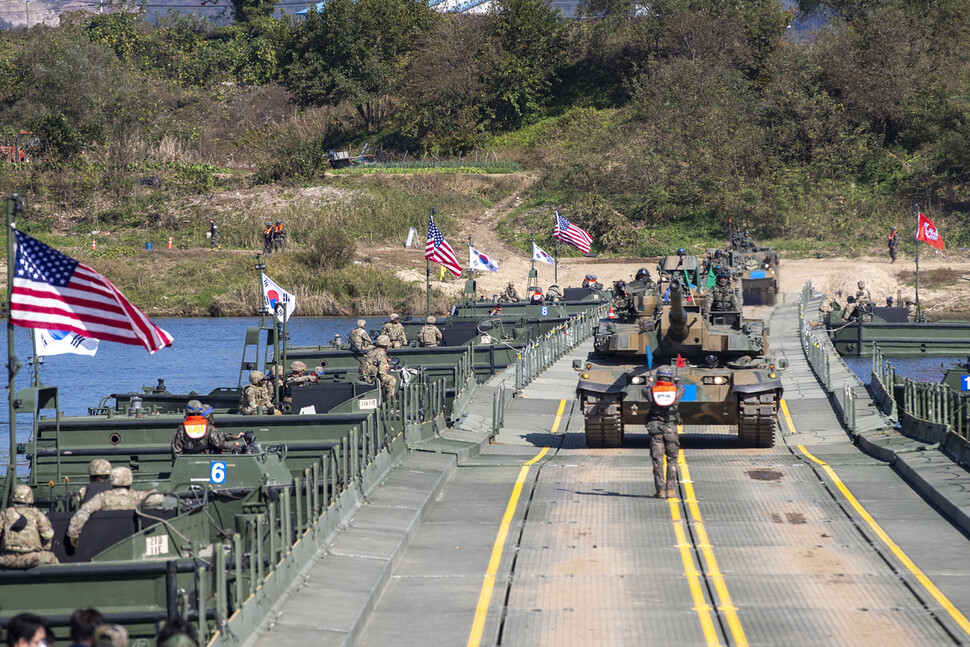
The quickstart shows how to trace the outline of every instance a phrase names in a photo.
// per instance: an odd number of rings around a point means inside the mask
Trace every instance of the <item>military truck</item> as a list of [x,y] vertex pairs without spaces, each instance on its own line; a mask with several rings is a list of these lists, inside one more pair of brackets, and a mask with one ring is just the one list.
[[586,444],[591,447],[621,447],[627,432],[644,431],[643,417],[648,407],[648,389],[653,379],[653,369],[662,364],[671,364],[679,382],[686,390],[679,409],[685,425],[735,425],[741,447],[773,447],[778,407],[783,390],[775,364],[768,354],[765,323],[761,321],[743,319],[740,311],[709,312],[705,307],[706,294],[696,292],[675,276],[669,286],[669,304],[655,294],[632,292],[617,309],[621,319],[602,319],[594,341],[594,349],[585,362],[578,360],[573,366],[580,372],[577,393],[584,409]]

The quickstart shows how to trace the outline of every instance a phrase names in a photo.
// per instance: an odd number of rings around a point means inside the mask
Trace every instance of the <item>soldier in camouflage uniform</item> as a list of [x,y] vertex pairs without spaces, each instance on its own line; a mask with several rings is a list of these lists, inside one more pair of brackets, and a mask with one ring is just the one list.
[[50,550],[54,531],[47,517],[33,506],[33,493],[29,485],[19,484],[14,487],[13,498],[13,505],[0,513],[0,569],[26,569],[45,564],[58,564],[58,559]]
[[399,323],[399,318],[398,314],[394,313],[390,315],[389,322],[385,323],[380,333],[387,336],[390,342],[392,348],[399,348],[408,344],[403,325]]
[[556,284],[554,284],[549,287],[547,293],[550,301],[557,301],[563,299],[563,292],[561,288]]
[[719,268],[716,272],[716,285],[711,288],[707,295],[704,306],[705,316],[713,312],[737,312],[740,308],[735,291],[730,284],[730,272],[723,268]]
[[[650,408],[645,417],[645,421],[650,437],[653,472],[657,498],[670,498],[676,496],[677,470],[676,466],[680,445],[677,427],[681,422],[679,411],[679,403],[685,392],[684,387],[676,384],[670,367],[662,367],[658,370],[656,384],[649,384],[643,387]],[[667,464],[665,471],[663,464],[665,456]]]
[[426,321],[426,325],[421,328],[418,334],[418,339],[422,347],[435,347],[439,346],[443,336],[440,330],[435,326],[436,318],[433,316],[429,316]]
[[[67,532],[68,537],[72,545],[77,547],[80,535],[86,522],[93,513],[102,510],[108,511],[117,510],[133,510],[152,495],[157,493],[155,489],[140,491],[130,489],[133,479],[131,470],[126,467],[116,467],[111,470],[110,482],[113,489],[100,493],[81,507],[71,518]],[[160,496],[149,499],[148,504],[154,503]]]
[[[225,450],[235,454],[239,449],[239,445],[229,436],[217,430],[212,420],[212,407],[201,403],[197,400],[190,400],[186,406],[186,417],[180,425],[172,442],[173,462],[179,454],[221,453]],[[234,439],[238,440],[244,435],[241,431]]]
[[285,379],[286,391],[284,401],[288,402],[292,402],[292,390],[293,386],[300,387],[310,384],[315,384],[319,382],[318,378],[314,373],[306,371],[306,364],[299,359],[291,363],[290,370]]
[[867,287],[865,281],[859,281],[857,282],[858,289],[855,295],[856,304],[862,305],[870,303],[872,299],[871,293]]
[[249,376],[250,382],[244,389],[240,404],[240,412],[244,415],[256,415],[261,406],[264,413],[270,415],[275,413],[270,394],[266,387],[266,376],[262,373],[258,371],[252,371]]
[[89,476],[89,481],[88,485],[83,487],[79,490],[80,502],[82,504],[86,502],[98,493],[112,489],[108,480],[112,467],[109,461],[105,459],[94,459],[89,464],[88,470]]
[[382,385],[385,400],[393,399],[396,388],[396,378],[390,374],[389,366],[386,351],[391,342],[386,335],[380,335],[376,342],[376,347],[367,353],[360,366],[361,379],[369,384],[373,384],[376,377]]
[[365,353],[375,347],[366,329],[366,321],[360,318],[356,323],[356,328],[349,334],[349,342],[352,348]]
[[504,290],[500,295],[500,300],[505,301],[516,302],[520,300],[520,298],[514,286],[514,282],[510,281]]

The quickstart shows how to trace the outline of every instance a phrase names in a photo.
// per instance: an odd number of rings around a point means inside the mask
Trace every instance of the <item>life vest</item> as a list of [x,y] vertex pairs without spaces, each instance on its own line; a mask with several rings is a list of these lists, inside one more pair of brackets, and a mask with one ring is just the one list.
[[671,407],[676,401],[677,388],[674,384],[667,382],[659,382],[651,388],[651,393],[654,404],[663,407]]
[[191,415],[186,417],[183,423],[187,437],[197,440],[204,438],[206,436],[208,429],[208,422],[205,417],[197,415]]
[[270,226],[264,230],[264,236],[268,236],[272,234],[274,230],[274,226]]
[[277,233],[282,233],[283,231],[283,223],[279,223],[274,226],[274,231]]

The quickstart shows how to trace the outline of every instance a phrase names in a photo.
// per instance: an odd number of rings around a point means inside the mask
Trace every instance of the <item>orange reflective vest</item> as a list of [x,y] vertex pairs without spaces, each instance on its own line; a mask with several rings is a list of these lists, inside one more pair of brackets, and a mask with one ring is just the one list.
[[656,405],[666,407],[672,406],[676,400],[676,396],[677,388],[674,384],[666,382],[658,382],[651,390],[653,401]]
[[283,223],[279,223],[274,226],[274,231],[277,233],[282,233],[283,231]]
[[205,417],[198,415],[191,415],[186,417],[183,423],[186,433],[189,437],[196,440],[204,438],[206,436],[208,429],[208,421]]

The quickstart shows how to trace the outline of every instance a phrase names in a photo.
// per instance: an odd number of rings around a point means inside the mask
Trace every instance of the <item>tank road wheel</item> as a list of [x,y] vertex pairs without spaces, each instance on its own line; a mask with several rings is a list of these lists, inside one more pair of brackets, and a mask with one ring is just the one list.
[[774,446],[777,417],[777,401],[773,392],[757,394],[742,395],[739,402],[739,419],[738,434],[740,448],[769,448]]
[[620,414],[620,406],[619,399],[615,396],[602,396],[594,403],[587,404],[585,419],[585,437],[587,448],[604,448],[621,447],[623,440],[623,429]]

